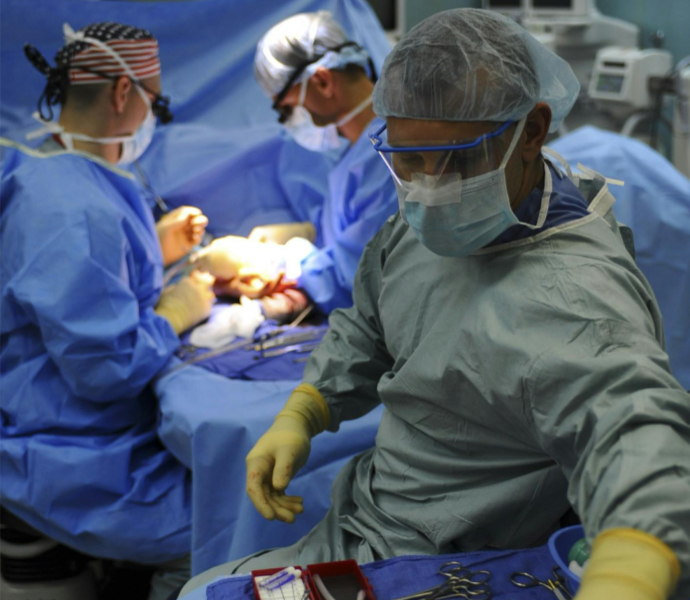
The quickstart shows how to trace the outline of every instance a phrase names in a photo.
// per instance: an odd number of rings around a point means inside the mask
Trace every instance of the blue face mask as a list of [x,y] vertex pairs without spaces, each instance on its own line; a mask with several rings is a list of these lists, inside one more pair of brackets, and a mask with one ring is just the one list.
[[434,253],[442,256],[457,257],[468,256],[487,245],[512,225],[520,224],[535,229],[542,227],[547,212],[543,210],[536,225],[521,223],[511,209],[505,174],[505,168],[523,130],[526,119],[522,119],[518,124],[510,145],[498,169],[482,175],[465,179],[456,173],[444,174],[438,177],[426,176],[417,177],[412,181],[395,180],[401,214],[421,243]]

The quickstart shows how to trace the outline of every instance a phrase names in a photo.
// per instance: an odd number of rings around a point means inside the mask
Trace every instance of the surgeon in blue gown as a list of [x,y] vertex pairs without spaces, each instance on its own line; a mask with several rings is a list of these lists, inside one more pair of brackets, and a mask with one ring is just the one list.
[[[271,28],[258,43],[254,62],[256,79],[272,101],[280,120],[297,143],[315,152],[341,152],[337,163],[328,176],[328,196],[321,207],[313,211],[300,206],[298,212],[309,212],[311,221],[270,225],[255,228],[249,236],[250,240],[287,244],[284,256],[287,272],[324,312],[351,306],[354,277],[365,245],[396,210],[397,198],[393,182],[386,168],[371,150],[368,132],[381,126],[384,122],[374,116],[371,98],[375,77],[373,64],[367,52],[357,44],[348,40],[346,34],[327,11],[294,15]],[[220,277],[224,275],[206,264],[207,270]],[[220,243],[216,245],[218,253],[224,251]]]
[[[197,242],[206,220],[197,210],[184,208],[155,225],[144,191],[125,166],[141,154],[149,142],[157,116],[165,121],[169,115],[161,91],[158,43],[148,31],[113,23],[99,23],[75,32],[66,27],[66,43],[56,56],[54,68],[32,47],[27,52],[33,64],[48,77],[43,109],[62,104],[60,119],[45,126],[51,133],[37,152],[21,146],[8,151],[3,166],[0,222],[2,299],[0,360],[2,373],[0,458],[2,506],[45,534],[86,554],[162,566],[154,580],[151,598],[166,598],[179,579],[189,574],[191,473],[164,448],[156,436],[158,405],[149,384],[166,367],[179,343],[178,334],[208,316],[214,298],[208,277],[195,273],[161,293],[163,266]],[[2,139],[4,146],[18,145]]]

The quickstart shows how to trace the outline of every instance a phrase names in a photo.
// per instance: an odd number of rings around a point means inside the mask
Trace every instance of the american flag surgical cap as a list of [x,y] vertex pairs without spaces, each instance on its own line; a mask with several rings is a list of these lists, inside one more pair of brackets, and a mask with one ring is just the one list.
[[90,25],[75,32],[66,24],[64,28],[66,44],[57,54],[55,58],[57,66],[68,70],[70,84],[75,85],[100,83],[118,76],[129,76],[136,80],[144,79],[161,74],[158,43],[151,33],[143,29],[113,22],[104,22]]

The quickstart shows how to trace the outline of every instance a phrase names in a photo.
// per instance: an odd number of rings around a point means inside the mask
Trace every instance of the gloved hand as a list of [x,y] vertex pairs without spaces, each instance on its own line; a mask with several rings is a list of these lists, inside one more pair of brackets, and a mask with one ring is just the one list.
[[583,574],[580,588],[575,600],[666,600],[674,591],[680,572],[680,566],[677,558],[669,547],[654,536],[635,529],[619,528],[603,531],[594,541],[589,562]]
[[293,476],[306,462],[310,452],[311,438],[324,430],[328,425],[330,418],[328,406],[322,396],[313,385],[302,383],[294,390],[283,409],[278,413],[272,426],[257,442],[246,458],[247,474],[246,490],[256,509],[268,520],[276,519],[288,523],[294,522],[296,514],[303,512],[302,498],[298,496],[287,496],[283,493]]
[[237,276],[232,279],[228,280],[217,278],[213,288],[216,296],[226,296],[237,298],[244,296],[251,299],[255,299],[276,293],[295,286],[294,283],[285,283],[283,280],[283,274],[281,272],[274,280],[266,281],[254,275]]
[[291,239],[298,237],[306,239],[313,243],[316,236],[315,228],[311,222],[300,222],[296,223],[285,223],[261,226],[255,227],[250,234],[248,239],[253,241],[262,242],[273,242],[277,244],[284,244]]
[[162,216],[156,224],[156,229],[162,251],[165,266],[172,264],[186,255],[192,248],[200,243],[208,222],[207,218],[198,208],[189,206],[182,206]]
[[254,275],[268,281],[274,279],[278,272],[282,258],[280,246],[252,241],[239,236],[227,236],[215,240],[193,256],[191,261],[200,271],[206,271],[219,278],[229,280],[239,275],[247,276]]
[[177,334],[181,333],[205,319],[210,315],[215,296],[211,288],[215,279],[209,275],[194,271],[178,283],[167,288],[163,291],[156,307],[155,312],[169,321]]

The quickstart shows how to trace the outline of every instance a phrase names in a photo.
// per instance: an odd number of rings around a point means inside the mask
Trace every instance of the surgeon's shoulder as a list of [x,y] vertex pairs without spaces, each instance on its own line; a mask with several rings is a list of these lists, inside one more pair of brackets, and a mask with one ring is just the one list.
[[387,257],[404,236],[408,228],[400,216],[399,212],[397,212],[388,218],[383,225],[370,241],[365,248],[362,263],[370,263],[374,261],[382,268]]
[[[78,185],[85,178],[93,178],[97,169],[101,168],[94,162],[83,156],[66,152],[51,152],[28,154],[19,150],[12,150],[11,169],[5,169],[4,176],[26,177],[35,176],[41,178],[37,181],[33,181],[37,185],[44,184]],[[79,180],[75,181],[76,176]]]

